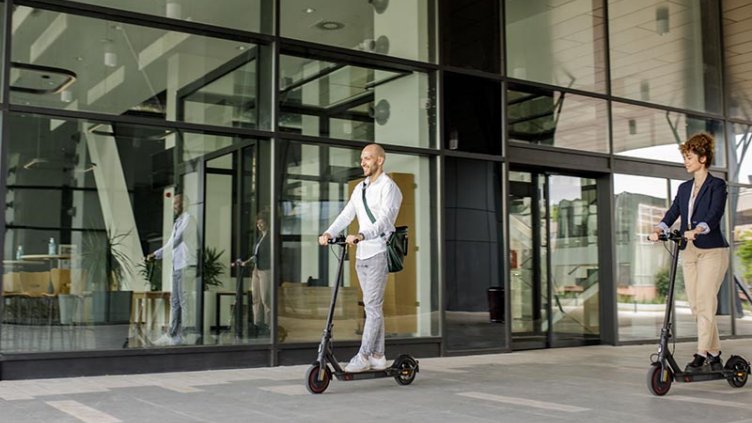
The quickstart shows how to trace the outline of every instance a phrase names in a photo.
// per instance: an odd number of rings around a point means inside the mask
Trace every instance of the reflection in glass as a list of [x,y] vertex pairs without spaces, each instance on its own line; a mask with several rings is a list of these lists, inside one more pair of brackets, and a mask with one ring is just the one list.
[[434,118],[429,93],[429,76],[423,73],[399,70],[382,70],[335,62],[284,55],[280,57],[280,128],[285,131],[307,135],[415,146],[428,146]]
[[515,141],[595,152],[607,153],[609,149],[608,140],[608,119],[606,101],[542,88],[510,84],[507,97],[507,105],[509,139]]
[[659,336],[665,309],[665,300],[671,256],[661,243],[653,243],[645,240],[657,223],[663,218],[668,206],[668,187],[666,179],[619,174],[615,174],[614,181],[616,230],[615,234],[617,279],[616,278],[619,330],[619,340],[624,341],[644,339],[655,339]]
[[[446,158],[446,241],[445,324],[444,329],[448,350],[460,350],[490,348],[501,348],[505,346],[504,288],[502,214],[500,201],[503,197],[501,190],[501,167],[499,163]],[[468,190],[469,185],[475,188]]]
[[713,113],[721,113],[721,77],[720,56],[718,49],[720,38],[718,7],[716,3],[697,0],[684,0],[676,2],[656,2],[648,4],[615,0],[609,0],[609,32],[612,94],[616,96],[681,108]]
[[[107,22],[87,17],[19,6],[14,12],[15,29],[12,50],[12,60],[18,64],[11,68],[10,83],[11,103],[119,115],[128,115],[227,126],[255,127],[258,123],[257,85],[258,51],[254,44],[212,38],[123,23]],[[33,13],[34,19],[21,19]]]
[[722,122],[716,120],[697,118],[682,113],[646,108],[622,103],[612,102],[613,142],[614,153],[618,155],[649,159],[678,163],[683,163],[683,158],[678,149],[679,145],[694,134],[705,131],[715,137],[715,151],[713,167],[725,167],[725,139]]
[[604,92],[606,77],[603,7],[603,0],[578,0],[563,2],[540,2],[521,0],[505,1],[507,56],[506,72],[509,77],[589,91]]
[[[745,187],[731,186],[729,192],[729,199],[733,212],[733,230],[729,240],[732,245],[731,257],[734,281],[733,298],[733,307],[737,334],[744,335],[752,334],[752,295],[749,288],[752,284],[752,189]],[[719,318],[719,325],[723,322]]]
[[281,0],[280,5],[280,35],[285,37],[373,53],[422,61],[432,61],[430,22],[429,5],[433,0],[367,1],[337,0],[321,0],[309,1],[304,4],[297,0]]
[[737,2],[726,0],[722,1],[724,23],[723,30],[724,62],[724,76],[727,86],[728,97],[726,101],[728,116],[739,119],[752,120],[752,74],[749,70],[749,64],[752,60],[752,52],[749,48],[749,41],[752,36],[752,22],[748,11],[750,6],[743,2]]
[[[249,214],[244,232],[230,225],[235,219],[213,220],[204,216],[222,216],[240,202],[226,195],[229,191],[239,197],[240,191],[214,180],[211,172],[203,171],[199,160],[187,161],[179,154],[185,139],[171,128],[143,127],[129,124],[59,119],[13,113],[9,119],[6,162],[7,203],[5,236],[2,349],[6,352],[70,351],[265,341],[270,338],[254,337],[254,332],[243,330],[241,338],[235,336],[231,310],[240,310],[248,317],[247,306],[234,307],[235,289],[229,265],[231,255],[249,256],[254,215]],[[232,177],[234,182],[251,172],[255,179],[244,184],[242,213],[253,213],[269,202],[268,167],[257,166],[259,155],[268,166],[268,157],[253,149],[255,156],[245,156],[243,171]],[[143,258],[161,248],[158,260],[147,263]],[[237,139],[239,147],[253,148],[253,142]],[[199,233],[206,224],[210,237]],[[216,301],[225,290],[233,293]]]
[[[336,279],[337,257],[334,250],[319,246],[317,239],[346,204],[352,191],[363,175],[359,165],[360,150],[328,147],[285,142],[282,147],[284,163],[279,207],[281,215],[281,282],[277,298],[278,324],[286,329],[286,342],[308,342],[319,340],[331,297],[331,287]],[[435,310],[431,297],[433,291],[431,254],[430,169],[428,159],[388,153],[385,168],[402,190],[403,202],[396,224],[409,226],[411,246],[404,271],[390,274],[384,301],[386,338],[436,335],[437,330]],[[360,340],[365,311],[359,304],[361,295],[354,266],[355,260],[350,258],[344,267],[343,283],[334,316],[337,339]],[[357,222],[348,229],[352,233],[357,233]]]
[[749,150],[752,143],[752,125],[734,123],[732,126],[732,138],[730,141],[732,148],[730,148],[730,175],[732,175],[730,179],[736,182],[744,184],[752,184],[752,151]]
[[270,17],[263,15],[272,9],[270,0],[221,0],[221,7],[217,7],[216,3],[209,2],[202,0],[130,0],[125,2],[120,0],[75,0],[76,2],[89,4],[173,19],[204,23],[223,27],[239,29],[254,32],[271,32],[272,28],[264,21],[271,21]]

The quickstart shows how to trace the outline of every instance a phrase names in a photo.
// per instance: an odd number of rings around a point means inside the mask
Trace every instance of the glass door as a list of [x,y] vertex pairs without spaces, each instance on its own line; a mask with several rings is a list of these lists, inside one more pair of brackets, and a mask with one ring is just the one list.
[[510,281],[513,349],[524,349],[577,345],[599,339],[599,281],[598,276],[597,199],[596,180],[574,176],[512,171],[510,175],[509,207],[510,211]]
[[[260,143],[243,144],[214,154],[204,160],[203,255],[201,271],[203,290],[203,332],[206,343],[269,342],[271,309],[270,250],[265,242],[271,240],[268,208],[260,206],[268,203],[268,187],[266,178],[261,178],[262,173],[258,159]],[[239,258],[244,266],[238,266],[233,262]]]

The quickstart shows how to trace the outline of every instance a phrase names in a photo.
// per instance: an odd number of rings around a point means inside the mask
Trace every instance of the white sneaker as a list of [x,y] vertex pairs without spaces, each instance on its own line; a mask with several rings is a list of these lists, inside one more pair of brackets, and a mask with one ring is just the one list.
[[386,359],[384,355],[380,356],[382,357],[377,358],[373,355],[369,355],[368,360],[369,365],[372,370],[383,370],[387,368]]
[[346,366],[344,370],[349,373],[354,373],[366,371],[370,369],[369,360],[365,358],[359,353],[354,356]]
[[152,343],[155,345],[160,346],[172,345],[172,339],[168,334],[164,334]]

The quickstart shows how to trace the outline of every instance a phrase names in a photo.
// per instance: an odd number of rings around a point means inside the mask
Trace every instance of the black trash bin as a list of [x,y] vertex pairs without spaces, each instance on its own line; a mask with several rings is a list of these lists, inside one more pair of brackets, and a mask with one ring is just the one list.
[[490,323],[504,323],[505,312],[504,303],[504,288],[500,286],[493,287],[488,287],[487,293]]

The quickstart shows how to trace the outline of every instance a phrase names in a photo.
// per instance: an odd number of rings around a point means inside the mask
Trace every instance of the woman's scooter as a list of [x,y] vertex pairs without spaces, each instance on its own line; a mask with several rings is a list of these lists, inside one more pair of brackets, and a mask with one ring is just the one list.
[[333,316],[339,288],[343,275],[343,265],[347,250],[347,245],[344,237],[338,237],[329,241],[329,244],[335,244],[341,246],[341,253],[339,259],[336,283],[334,287],[325,327],[318,350],[318,358],[306,372],[306,386],[309,392],[315,394],[323,393],[327,388],[332,378],[332,369],[337,379],[341,381],[348,381],[388,377],[393,377],[399,385],[407,385],[411,384],[419,370],[418,361],[408,354],[401,355],[394,361],[392,365],[382,370],[371,370],[355,373],[346,372],[340,365],[332,351],[332,339]]
[[674,303],[674,292],[677,267],[680,246],[684,239],[680,233],[676,230],[671,233],[666,233],[659,235],[659,241],[673,241],[672,258],[669,276],[669,282],[664,320],[657,353],[651,355],[651,366],[647,374],[647,384],[651,393],[657,396],[662,396],[667,394],[673,382],[696,382],[721,379],[725,379],[733,387],[740,388],[746,384],[750,371],[750,365],[743,357],[731,355],[722,369],[714,370],[708,365],[697,371],[688,372],[681,369],[673,357],[673,352],[668,349],[669,340],[672,336],[671,314]]

